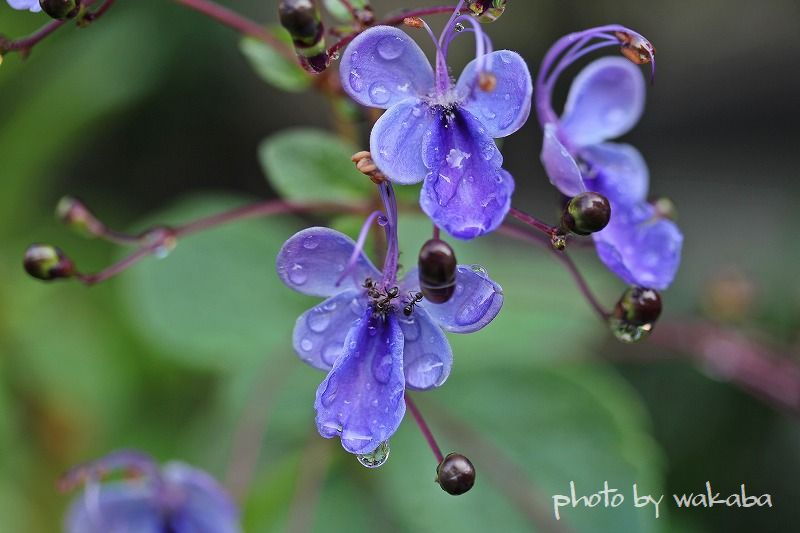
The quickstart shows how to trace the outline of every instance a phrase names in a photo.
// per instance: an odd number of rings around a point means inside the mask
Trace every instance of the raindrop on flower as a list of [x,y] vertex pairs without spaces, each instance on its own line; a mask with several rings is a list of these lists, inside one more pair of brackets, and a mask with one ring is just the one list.
[[366,454],[357,455],[357,459],[360,464],[368,468],[379,468],[387,462],[390,452],[389,440],[380,443],[378,447],[373,452]]
[[459,22],[455,24],[454,28],[456,32],[460,32],[464,31],[465,27],[464,26],[461,22]]

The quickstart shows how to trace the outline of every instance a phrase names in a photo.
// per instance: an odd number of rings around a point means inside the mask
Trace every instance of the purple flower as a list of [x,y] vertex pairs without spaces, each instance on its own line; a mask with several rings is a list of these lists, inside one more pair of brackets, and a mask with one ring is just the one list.
[[[649,185],[649,171],[643,157],[633,146],[607,141],[625,134],[637,123],[643,111],[645,98],[645,81],[638,67],[627,59],[615,57],[597,59],[582,70],[572,84],[562,116],[558,117],[552,109],[551,100],[553,89],[560,73],[577,59],[601,47],[622,45],[627,58],[638,58],[642,53],[641,62],[652,61],[652,46],[640,35],[622,26],[606,26],[570,35],[557,42],[545,58],[537,84],[536,106],[544,136],[541,159],[550,180],[564,195],[573,196],[585,191],[598,192],[607,198],[611,206],[611,218],[607,227],[593,235],[599,256],[606,266],[627,283],[657,289],[665,289],[670,285],[678,269],[683,239],[682,233],[673,222],[662,217],[647,201]],[[593,39],[601,39],[600,43],[590,44]],[[560,54],[562,60],[553,65]]]
[[[224,489],[207,473],[179,462],[169,462],[162,469],[149,457],[136,452],[125,451],[113,453],[96,461],[76,467],[65,475],[61,483],[66,490],[85,482],[86,488],[70,507],[65,522],[65,530],[69,533],[116,533],[126,532],[149,533],[241,533],[237,510]],[[136,474],[132,478],[100,484],[99,477],[115,470]]]
[[41,8],[39,0],[7,0],[8,4],[14,9],[21,10],[28,10],[32,12],[40,12]]
[[[386,26],[373,27],[356,37],[343,54],[340,71],[343,87],[353,99],[363,105],[387,110],[372,129],[370,144],[372,157],[383,173],[397,184],[413,184],[424,180],[420,198],[421,208],[435,223],[457,238],[470,239],[492,231],[500,225],[508,212],[514,187],[513,177],[502,168],[503,159],[493,139],[517,132],[530,114],[532,83],[528,67],[517,53],[506,50],[491,52],[489,40],[474,17],[459,14],[457,9],[439,39],[433,39],[436,46],[436,66],[434,70],[417,44],[401,30]],[[477,58],[467,65],[454,86],[445,61],[450,43],[468,23],[476,38]]]
[[[455,293],[447,303],[435,305],[419,297],[419,283],[416,269],[397,281],[397,258],[396,209],[390,185],[385,183],[381,188],[388,215],[384,217],[376,211],[367,221],[356,244],[343,234],[328,228],[316,227],[300,231],[285,243],[277,258],[277,272],[287,286],[301,293],[327,298],[297,318],[293,336],[294,348],[302,360],[328,374],[317,389],[315,404],[317,428],[324,438],[340,437],[344,449],[353,454],[369,454],[395,433],[405,413],[404,389],[425,390],[441,386],[449,375],[452,363],[452,352],[444,332],[467,333],[481,329],[497,315],[503,303],[502,289],[478,267],[458,266]],[[386,231],[389,245],[383,271],[378,271],[361,251],[370,224],[379,216]]]

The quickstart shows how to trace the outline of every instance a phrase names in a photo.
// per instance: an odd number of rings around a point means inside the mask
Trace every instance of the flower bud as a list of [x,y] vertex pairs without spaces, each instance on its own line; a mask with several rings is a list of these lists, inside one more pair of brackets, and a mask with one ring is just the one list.
[[493,22],[499,18],[504,12],[507,4],[507,0],[479,0],[475,1],[469,1],[468,6],[470,13],[478,19],[482,23],[486,23]]
[[652,62],[656,51],[652,44],[641,36],[635,35],[625,32],[618,31],[614,33],[621,43],[620,50],[624,57],[638,65],[647,64]]
[[321,72],[327,68],[328,60],[324,37],[325,29],[321,19],[319,10],[315,0],[281,0],[278,7],[280,24],[290,33],[296,51],[304,67],[314,72]]
[[655,200],[652,204],[656,211],[656,213],[659,218],[673,221],[677,221],[678,215],[677,207],[671,199],[664,197],[662,197]]
[[452,495],[460,495],[469,491],[473,486],[475,482],[476,473],[473,465],[468,458],[463,455],[455,453],[449,453],[437,467],[437,476],[436,481],[444,491]]
[[102,232],[103,225],[79,199],[69,196],[64,196],[58,203],[56,209],[56,217],[63,223],[72,229],[86,236],[96,236]]
[[73,18],[79,14],[80,10],[80,4],[79,0],[39,0],[40,6],[45,13],[54,19],[61,20],[65,20]]
[[564,210],[562,217],[562,224],[564,228],[578,235],[587,235],[602,230],[608,224],[611,214],[611,210],[609,202],[604,196],[594,192],[585,192],[574,197],[569,201]]
[[642,287],[631,287],[625,291],[617,303],[609,320],[612,331],[619,340],[630,343],[638,341],[651,332],[655,323],[659,317],[662,309],[661,295],[655,290]]
[[41,280],[48,281],[73,277],[76,273],[73,262],[58,248],[47,244],[31,244],[25,252],[23,266],[27,273],[33,277]]
[[418,260],[420,289],[426,299],[435,304],[445,303],[451,298],[455,290],[456,282],[456,271],[457,263],[455,254],[450,245],[440,239],[432,239],[424,243],[420,251]]

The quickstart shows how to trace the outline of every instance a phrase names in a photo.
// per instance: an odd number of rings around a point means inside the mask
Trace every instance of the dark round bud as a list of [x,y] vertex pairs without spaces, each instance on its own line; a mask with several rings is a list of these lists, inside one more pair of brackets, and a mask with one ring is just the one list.
[[73,18],[79,14],[80,10],[80,2],[77,0],[39,0],[40,6],[45,13],[54,19],[63,20]]
[[480,22],[484,23],[493,22],[502,15],[506,8],[507,0],[469,0],[467,4],[469,11],[473,16],[477,17]]
[[418,260],[420,289],[425,298],[432,303],[439,304],[447,302],[452,296],[455,290],[456,280],[456,271],[457,263],[455,254],[450,245],[440,239],[432,239],[424,243],[420,251]]
[[282,0],[279,4],[278,10],[280,23],[290,34],[295,41],[301,41],[306,45],[313,44],[317,39],[321,37],[322,29],[320,14],[317,6],[315,0]]
[[615,306],[614,313],[614,318],[625,322],[630,325],[637,326],[650,325],[656,322],[661,313],[662,305],[660,294],[655,290],[642,287],[633,287],[626,290]]
[[460,495],[469,491],[474,486],[476,475],[475,468],[468,458],[463,455],[455,453],[449,453],[437,467],[437,482],[444,491],[452,495]]
[[580,235],[588,235],[599,231],[606,227],[609,221],[611,214],[611,208],[607,199],[603,196],[594,192],[586,192],[573,197],[566,206],[562,216],[562,225],[571,232]]
[[69,196],[65,196],[58,203],[56,209],[56,217],[63,223],[78,232],[86,236],[93,237],[98,235],[103,230],[103,225],[79,199]]
[[35,278],[46,281],[69,278],[75,275],[74,263],[58,248],[50,245],[42,244],[31,244],[25,252],[23,265],[27,273]]

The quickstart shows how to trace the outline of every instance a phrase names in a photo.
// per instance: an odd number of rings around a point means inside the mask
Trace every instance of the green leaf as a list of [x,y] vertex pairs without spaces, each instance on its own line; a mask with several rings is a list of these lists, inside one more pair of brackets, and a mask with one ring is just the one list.
[[274,135],[262,142],[259,151],[261,164],[272,186],[286,199],[292,201],[339,201],[343,202],[363,200],[373,194],[375,187],[366,176],[357,171],[351,160],[351,156],[356,152],[357,148],[330,133],[320,130],[300,128],[283,131]]
[[[290,339],[295,319],[309,304],[310,299],[302,297],[282,285],[275,272],[275,258],[281,245],[296,230],[286,218],[272,217],[268,219],[241,221],[221,226],[182,239],[169,257],[163,260],[148,258],[121,277],[122,296],[133,325],[143,338],[166,356],[193,365],[217,368],[251,368],[270,357],[280,357],[291,352]],[[244,203],[230,198],[200,197],[184,201],[173,208],[154,215],[142,227],[158,224],[174,224],[221,212]]]
[[[253,69],[263,80],[279,89],[289,92],[301,92],[309,88],[312,78],[297,62],[289,59],[264,42],[251,37],[245,37],[240,40],[240,50],[247,59]],[[281,41],[291,43],[288,33],[281,28],[273,30]]]

